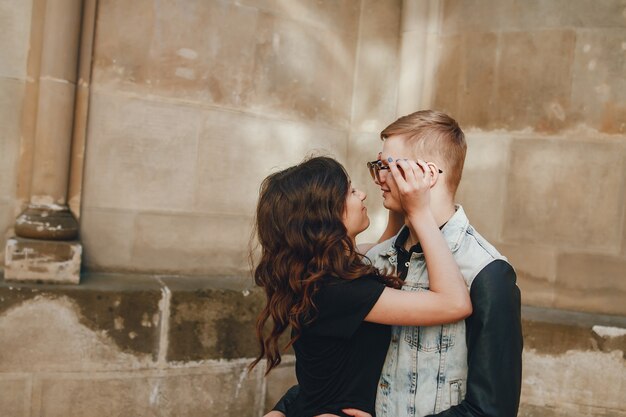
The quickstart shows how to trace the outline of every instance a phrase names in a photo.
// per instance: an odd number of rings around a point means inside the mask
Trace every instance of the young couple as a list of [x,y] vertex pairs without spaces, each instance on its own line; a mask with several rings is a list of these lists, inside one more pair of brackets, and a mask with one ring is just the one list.
[[262,352],[253,365],[266,358],[268,372],[280,363],[283,346],[278,338],[291,327],[291,343],[296,355],[297,386],[291,388],[266,417],[360,416],[397,417],[432,416],[479,416],[516,417],[520,398],[522,341],[519,292],[513,267],[471,226],[461,206],[453,202],[460,181],[466,152],[465,136],[455,120],[436,111],[421,111],[402,117],[382,131],[383,146],[377,160],[366,164],[383,193],[384,205],[390,212],[388,227],[378,244],[356,247],[355,237],[369,226],[363,192],[353,188],[343,167],[332,158],[313,158],[267,177],[263,183],[256,214],[257,234],[262,251],[260,261],[254,272],[256,284],[264,289],[268,300],[256,326]]

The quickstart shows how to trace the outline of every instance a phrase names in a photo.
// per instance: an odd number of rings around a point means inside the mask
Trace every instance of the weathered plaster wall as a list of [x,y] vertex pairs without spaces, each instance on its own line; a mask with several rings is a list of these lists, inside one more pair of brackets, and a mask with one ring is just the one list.
[[[64,285],[14,285],[0,280],[0,412],[3,417],[45,416],[189,416],[226,415],[257,416],[265,403],[266,384],[263,378],[263,363],[249,375],[245,369],[256,352],[253,329],[254,318],[262,300],[261,293],[247,291],[242,282],[208,282],[182,278],[137,276],[87,275],[80,286]],[[287,358],[286,365],[293,363]]]
[[[0,0],[0,26],[3,34],[0,38],[0,188],[0,247],[4,248],[6,240],[17,214],[17,190],[18,166],[20,151],[22,109],[26,85],[27,66],[31,21],[32,2],[27,0],[16,2],[9,0]],[[4,264],[4,249],[0,255],[0,265]]]
[[[282,364],[265,378],[262,364],[250,374],[245,369],[258,350],[254,336],[254,319],[263,302],[263,295],[257,290],[250,291],[245,280],[211,280],[187,277],[134,275],[86,274],[80,286],[0,283],[0,409],[2,417],[49,416],[219,416],[230,415],[257,417],[270,408],[294,382],[294,356],[286,355]],[[626,319],[614,317],[525,307],[523,314],[525,347],[521,416],[624,416],[623,395],[626,389]]]
[[511,0],[470,2],[443,0],[441,6],[438,65],[434,80],[433,107],[449,112],[457,118],[468,133],[469,151],[459,197],[477,228],[510,258],[517,270],[525,304],[610,314],[626,314],[626,192],[626,7],[622,1],[587,2],[583,1],[520,2]]

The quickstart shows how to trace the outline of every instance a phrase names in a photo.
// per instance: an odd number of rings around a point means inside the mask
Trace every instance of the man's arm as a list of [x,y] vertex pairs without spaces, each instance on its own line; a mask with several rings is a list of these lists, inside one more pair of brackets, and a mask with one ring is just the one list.
[[496,260],[485,267],[473,281],[470,292],[474,313],[466,319],[468,356],[468,372],[466,398],[458,405],[435,415],[439,417],[516,417],[518,411],[521,387],[523,341],[521,327],[520,292],[516,284],[516,275],[510,264],[501,260]]
[[283,396],[273,408],[271,412],[265,415],[264,417],[278,417],[282,415],[282,417],[288,416],[288,411],[294,402],[299,392],[299,385],[293,385]]

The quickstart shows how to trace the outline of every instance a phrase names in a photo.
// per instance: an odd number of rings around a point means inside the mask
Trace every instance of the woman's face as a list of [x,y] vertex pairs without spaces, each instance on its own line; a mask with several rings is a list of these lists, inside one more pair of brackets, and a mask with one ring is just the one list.
[[347,234],[353,239],[368,227],[370,222],[369,218],[367,214],[367,210],[363,202],[367,197],[365,193],[352,187],[352,184],[350,184],[348,195],[346,199],[346,204],[344,213],[343,222],[347,230]]

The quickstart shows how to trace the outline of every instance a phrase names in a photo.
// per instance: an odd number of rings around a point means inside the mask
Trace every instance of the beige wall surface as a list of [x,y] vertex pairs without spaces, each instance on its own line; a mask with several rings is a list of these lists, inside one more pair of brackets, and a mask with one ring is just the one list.
[[[80,230],[86,268],[94,270],[240,276],[247,273],[246,251],[259,182],[268,173],[297,162],[311,152],[330,153],[346,164],[355,184],[366,191],[372,226],[360,240],[374,240],[385,223],[379,192],[367,174],[363,163],[374,158],[381,145],[377,132],[400,114],[429,107],[450,112],[467,132],[469,147],[464,178],[458,196],[479,231],[500,248],[516,266],[527,304],[624,315],[623,298],[626,273],[626,163],[624,59],[626,31],[622,2],[605,0],[598,8],[584,1],[537,3],[524,7],[514,0],[469,2],[446,0],[289,2],[285,1],[129,2],[111,0],[98,2]],[[3,57],[0,63],[0,116],[3,128],[0,143],[0,237],[9,234],[17,208],[22,108],[27,70],[32,3],[0,1],[0,18],[8,35],[0,39]]]
[[[246,251],[260,180],[271,172],[297,162],[312,152],[333,155],[353,169],[359,181],[367,180],[363,162],[376,155],[378,143],[375,132],[395,117],[396,81],[395,68],[401,1],[379,2],[370,0],[337,2],[235,1],[186,2],[118,1],[99,2],[82,207],[81,235],[85,249],[85,263],[91,270],[129,270],[186,274],[237,275],[247,272]],[[349,155],[364,134],[374,146],[355,167],[350,164]]]
[[[378,132],[398,114],[427,106],[451,113],[467,131],[469,151],[459,197],[480,232],[497,245],[516,265],[526,304],[622,314],[626,267],[626,163],[624,59],[626,31],[622,2],[606,0],[598,8],[586,2],[538,3],[526,8],[513,1],[442,1],[254,2],[129,2],[98,1],[81,223],[86,267],[92,270],[122,270],[184,274],[239,275],[247,272],[246,251],[259,182],[268,173],[296,162],[312,152],[333,154],[346,164],[355,184],[366,191],[373,225],[361,240],[374,240],[386,221],[379,194],[364,168],[364,162],[374,158],[380,146]],[[4,57],[0,63],[0,115],[3,127],[0,143],[0,231],[3,237],[9,233],[16,213],[22,113],[28,58],[32,3],[1,1],[0,16],[7,34],[0,41]]]
[[[21,122],[22,108],[25,90],[27,70],[27,57],[29,46],[31,13],[32,5],[30,1],[22,1],[0,0],[0,26],[3,34],[0,38],[0,245],[4,248],[6,238],[17,214],[17,184],[18,162],[20,150]],[[0,265],[4,259],[4,250],[0,255]]]
[[438,59],[432,105],[455,116],[467,132],[469,146],[464,176],[458,196],[477,228],[509,258],[516,268],[525,304],[612,314],[626,314],[626,219],[626,82],[626,16],[623,2],[617,0],[600,2],[568,1],[520,3],[511,0],[471,2],[444,0],[441,4]]

